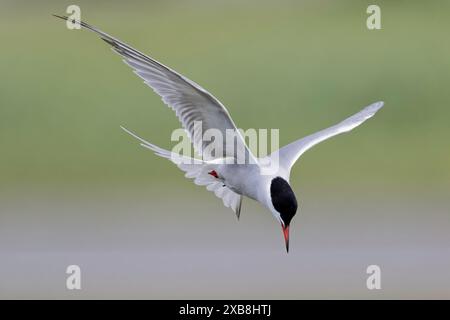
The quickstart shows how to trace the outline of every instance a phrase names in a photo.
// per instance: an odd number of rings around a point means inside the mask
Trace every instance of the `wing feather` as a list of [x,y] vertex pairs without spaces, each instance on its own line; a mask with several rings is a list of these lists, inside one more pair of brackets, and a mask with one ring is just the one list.
[[185,172],[185,178],[194,179],[194,184],[201,186],[206,186],[207,191],[212,191],[217,197],[222,199],[224,206],[232,209],[236,214],[239,219],[240,215],[242,196],[236,193],[227,187],[207,173],[210,170],[207,170],[208,162],[198,159],[185,157],[175,154],[172,152],[159,147],[147,141],[124,127],[120,127],[126,132],[135,138],[140,141],[140,145],[152,151],[159,156],[170,160],[178,166],[181,170]]
[[279,162],[280,166],[289,174],[292,167],[298,159],[303,153],[319,143],[330,138],[342,133],[348,132],[350,131],[364,122],[368,119],[375,115],[378,110],[381,109],[384,103],[380,101],[372,104],[364,108],[364,109],[335,125],[315,133],[293,142],[285,146],[278,150]]
[[[234,149],[234,143],[226,143],[227,130],[232,131],[239,147],[244,147],[246,160],[256,163],[256,159],[247,147],[241,134],[235,125],[228,112],[221,102],[199,85],[159,62],[93,26],[81,21],[74,21],[83,27],[97,34],[110,45],[115,52],[122,56],[124,62],[132,68],[137,75],[143,79],[145,84],[152,88],[175,113],[182,125],[186,130],[192,142],[197,153],[207,160],[218,158],[232,157],[237,158],[237,153]],[[202,140],[203,133],[209,129],[217,129],[222,133],[223,141],[219,146],[214,138],[211,142]],[[213,148],[217,151],[212,155],[204,154],[203,150],[212,143],[216,143]],[[202,127],[197,130],[202,134],[194,134],[194,122],[201,122]],[[54,15],[66,21],[69,17]]]

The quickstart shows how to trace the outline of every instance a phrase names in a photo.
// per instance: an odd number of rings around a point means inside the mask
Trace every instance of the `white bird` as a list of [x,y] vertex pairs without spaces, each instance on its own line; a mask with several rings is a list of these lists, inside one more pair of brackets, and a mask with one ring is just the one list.
[[[230,129],[237,133],[237,147],[227,145],[225,138],[220,148],[224,153],[220,156],[198,159],[180,157],[145,140],[123,127],[121,128],[139,140],[141,145],[151,150],[156,154],[172,161],[184,172],[187,178],[192,178],[197,185],[204,185],[210,191],[223,200],[224,205],[231,208],[239,218],[243,196],[254,199],[268,209],[281,225],[287,251],[289,251],[289,227],[292,219],[297,211],[297,200],[289,182],[291,168],[302,154],[315,145],[334,136],[351,130],[373,116],[383,105],[382,101],[371,104],[355,114],[335,125],[288,144],[270,155],[268,159],[278,156],[279,168],[274,174],[261,174],[261,159],[256,158],[247,147],[243,138],[239,132],[225,107],[212,95],[196,83],[117,39],[86,23],[69,19],[74,23],[78,23],[83,27],[97,34],[112,47],[145,83],[154,90],[175,113],[190,138],[195,150],[199,153],[215,141],[206,141],[194,129],[194,122],[201,121],[204,130],[213,128],[219,130],[225,137]],[[237,158],[236,150],[240,149],[245,151],[247,162],[230,164],[225,160]],[[69,21],[68,17],[54,15],[59,18]]]

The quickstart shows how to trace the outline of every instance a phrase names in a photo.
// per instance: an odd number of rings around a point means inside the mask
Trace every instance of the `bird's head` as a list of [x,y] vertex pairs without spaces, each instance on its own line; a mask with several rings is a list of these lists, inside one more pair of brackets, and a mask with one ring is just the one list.
[[270,189],[270,193],[272,204],[277,213],[279,217],[279,221],[282,228],[286,246],[287,253],[289,250],[289,229],[290,223],[297,211],[298,206],[296,198],[294,193],[287,181],[280,177],[275,177],[271,182]]

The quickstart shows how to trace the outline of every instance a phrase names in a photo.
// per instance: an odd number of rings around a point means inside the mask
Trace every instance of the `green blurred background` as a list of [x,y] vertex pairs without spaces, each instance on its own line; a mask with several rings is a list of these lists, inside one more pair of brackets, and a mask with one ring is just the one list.
[[[366,7],[374,1],[95,1],[0,1],[0,155],[0,255],[4,256],[0,281],[0,297],[13,297],[230,298],[412,298],[450,298],[449,257],[450,118],[449,1],[377,1],[382,13],[382,30],[368,31]],[[383,100],[386,106],[372,119],[349,134],[332,139],[307,152],[293,170],[291,181],[302,205],[292,232],[292,252],[286,257],[279,228],[268,212],[249,200],[244,202],[242,220],[237,226],[232,213],[206,191],[193,185],[171,164],[142,148],[118,127],[124,125],[161,147],[171,149],[170,135],[179,125],[174,115],[99,38],[88,32],[69,29],[51,13],[63,14],[70,3],[80,5],[82,19],[137,48],[199,83],[223,102],[240,128],[279,128],[281,145],[336,123],[374,101]],[[86,288],[75,294],[64,289],[64,266],[79,261],[86,268]],[[365,266],[379,263],[387,275],[385,289],[373,294],[365,288]],[[280,271],[288,275],[280,281]]]

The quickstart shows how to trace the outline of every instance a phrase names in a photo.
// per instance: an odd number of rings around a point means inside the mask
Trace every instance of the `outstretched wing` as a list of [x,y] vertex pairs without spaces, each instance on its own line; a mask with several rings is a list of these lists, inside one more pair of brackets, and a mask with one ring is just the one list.
[[[246,161],[257,161],[247,147],[245,141],[235,125],[225,107],[212,95],[200,86],[182,75],[115,38],[92,26],[82,21],[74,21],[83,27],[98,34],[104,41],[111,45],[113,50],[123,57],[123,61],[130,66],[139,77],[161,97],[164,103],[174,110],[183,127],[187,132],[197,153],[207,160],[217,158],[232,157],[237,158],[236,152],[244,152]],[[214,129],[219,130],[223,138],[221,142],[211,139],[213,141],[204,141],[203,134],[207,129]],[[212,142],[215,151],[213,155],[203,152],[207,146],[210,151]],[[231,135],[234,139],[233,143],[226,143],[226,137]],[[68,17],[54,15],[67,21]],[[194,128],[195,123],[201,123],[201,127]]]
[[338,134],[350,131],[370,118],[382,107],[384,103],[380,101],[372,104],[364,108],[364,109],[339,123],[333,126],[315,133],[293,142],[285,146],[278,150],[279,164],[288,174],[294,164],[303,153],[315,145]]
[[194,183],[197,185],[206,186],[207,190],[212,191],[217,197],[222,199],[224,205],[232,209],[239,220],[242,201],[242,196],[234,192],[208,173],[210,171],[208,163],[202,160],[179,155],[159,147],[147,141],[125,128],[121,127],[124,131],[140,141],[140,145],[152,151],[157,155],[170,160],[178,166],[181,170],[185,172],[185,177],[187,178],[194,179]]

